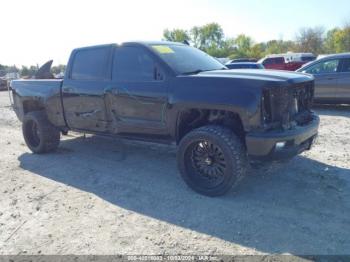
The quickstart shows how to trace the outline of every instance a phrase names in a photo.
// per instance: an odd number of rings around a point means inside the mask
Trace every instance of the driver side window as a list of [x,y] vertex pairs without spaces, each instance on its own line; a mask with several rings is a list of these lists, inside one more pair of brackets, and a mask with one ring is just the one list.
[[336,73],[337,71],[338,66],[339,62],[339,59],[332,59],[334,60],[329,60],[318,63],[312,66],[305,71],[306,73],[313,74],[319,74],[332,73]]
[[120,81],[127,82],[133,82],[154,81],[159,80],[157,77],[157,73],[155,64],[153,60],[149,55],[149,54],[142,49],[137,47],[120,47],[115,50],[113,65],[113,79]]
[[267,58],[267,60],[266,58],[264,62],[263,60],[263,65],[269,65],[273,64],[273,59],[271,58]]

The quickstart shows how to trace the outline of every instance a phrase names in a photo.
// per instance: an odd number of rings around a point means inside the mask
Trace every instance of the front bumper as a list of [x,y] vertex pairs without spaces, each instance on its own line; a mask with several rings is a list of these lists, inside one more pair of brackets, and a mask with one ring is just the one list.
[[[290,130],[279,131],[257,132],[251,132],[246,135],[246,142],[247,150],[249,157],[253,160],[280,160],[290,158],[306,150],[310,149],[314,141],[317,136],[319,124],[320,120],[318,116],[314,115],[312,120],[308,124],[304,126],[297,126]],[[280,142],[285,142],[285,146],[278,148],[277,149],[276,144]]]

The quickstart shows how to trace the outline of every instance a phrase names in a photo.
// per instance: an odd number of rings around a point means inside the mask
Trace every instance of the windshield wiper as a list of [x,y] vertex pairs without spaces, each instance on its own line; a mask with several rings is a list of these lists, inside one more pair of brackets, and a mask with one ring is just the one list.
[[182,75],[187,75],[198,74],[202,72],[214,71],[219,70],[226,70],[229,68],[223,67],[222,68],[216,69],[206,69],[208,70],[199,69],[187,72],[182,73]]

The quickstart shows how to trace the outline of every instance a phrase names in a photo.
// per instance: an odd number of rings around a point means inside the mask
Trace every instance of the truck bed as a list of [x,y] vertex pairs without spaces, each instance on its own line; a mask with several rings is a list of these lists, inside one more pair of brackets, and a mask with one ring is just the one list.
[[15,80],[11,81],[11,85],[12,89],[16,90],[16,93],[22,96],[33,96],[46,97],[51,95],[51,94],[59,92],[63,82],[63,79],[37,80],[26,80],[20,79],[22,80]]
[[61,96],[61,89],[63,81],[62,79],[28,80],[22,80],[14,80],[11,82],[11,86],[13,94],[14,106],[14,110],[21,121],[24,115],[28,110],[29,112],[31,107],[40,108],[46,111],[47,115],[52,123],[58,126],[65,126],[65,123],[62,105]]

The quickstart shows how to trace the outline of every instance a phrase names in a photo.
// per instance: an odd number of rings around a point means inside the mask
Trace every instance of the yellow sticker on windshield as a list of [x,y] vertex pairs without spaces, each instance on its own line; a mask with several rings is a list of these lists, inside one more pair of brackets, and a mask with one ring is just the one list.
[[173,51],[169,46],[163,45],[156,45],[152,46],[156,51],[162,54],[165,54],[174,53],[174,49]]

